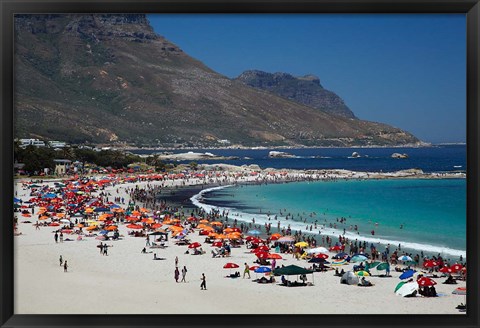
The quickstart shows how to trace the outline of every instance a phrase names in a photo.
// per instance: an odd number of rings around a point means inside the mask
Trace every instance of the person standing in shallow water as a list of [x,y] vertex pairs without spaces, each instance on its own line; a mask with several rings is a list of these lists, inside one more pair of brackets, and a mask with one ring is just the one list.
[[202,273],[201,281],[202,281],[200,286],[201,288],[201,290],[206,290],[206,277],[204,273]]

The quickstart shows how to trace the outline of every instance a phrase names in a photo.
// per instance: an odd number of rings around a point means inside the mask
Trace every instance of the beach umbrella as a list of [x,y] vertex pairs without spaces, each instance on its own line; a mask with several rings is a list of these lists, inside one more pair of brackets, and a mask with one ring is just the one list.
[[459,287],[455,289],[452,293],[452,294],[459,295],[466,295],[467,293],[467,288],[465,287]]
[[230,262],[228,263],[227,263],[222,267],[226,269],[237,268],[240,266],[234,263]]
[[369,268],[374,268],[378,266],[378,265],[382,263],[378,261],[376,261],[371,263],[367,262],[366,265],[368,265]]
[[21,199],[17,198],[14,197],[14,203],[20,203],[23,201]]
[[263,252],[267,252],[271,249],[268,246],[264,245],[258,247],[254,249],[253,248],[251,252],[255,253],[256,252],[262,251]]
[[316,257],[313,258],[309,260],[308,259],[308,263],[321,263],[328,264],[329,262],[322,258],[314,258]]
[[220,226],[224,224],[218,221],[214,221],[214,222],[209,223],[214,226]]
[[45,220],[49,218],[50,217],[43,215],[45,216],[42,216],[38,219],[41,220]]
[[199,220],[199,223],[203,224],[207,224],[209,221],[205,219],[201,219],[203,220]]
[[443,267],[439,269],[439,272],[445,273],[449,272],[447,273],[452,273],[453,271],[452,269],[447,266],[443,266]]
[[220,242],[216,242],[212,243],[212,246],[215,247],[222,247],[223,246],[223,242],[219,241]]
[[397,258],[399,259],[397,260],[405,262],[406,261],[413,261],[411,257],[406,255],[403,255]]
[[344,259],[338,259],[340,260],[336,260],[332,261],[331,265],[334,266],[338,266],[343,265],[349,263]]
[[336,245],[331,247],[330,246],[329,251],[337,251],[342,250],[342,246],[338,245]]
[[305,242],[301,241],[303,242],[298,242],[294,244],[296,247],[300,247],[303,248],[308,247],[309,244],[306,242]]
[[265,252],[256,252],[255,255],[260,259],[267,259],[269,255],[269,253]]
[[285,237],[280,237],[277,241],[277,242],[282,243],[290,243],[296,240],[293,237],[289,236],[283,236]]
[[376,265],[376,269],[380,271],[385,270],[390,267],[390,264],[386,262],[382,262],[384,263],[380,263],[377,267]]
[[354,273],[358,276],[370,276],[370,274],[366,271],[358,271]]
[[414,275],[416,271],[412,269],[408,270],[402,273],[399,277],[399,278],[403,280],[406,279],[413,277],[413,275]]
[[432,279],[425,277],[423,277],[419,279],[418,278],[417,282],[419,286],[432,286],[438,284],[433,280]]
[[317,247],[315,248],[311,248],[306,250],[307,254],[322,253],[327,253],[328,251],[329,250],[324,247]]
[[399,288],[395,293],[400,296],[404,297],[412,295],[416,293],[418,287],[417,283],[413,282],[409,283],[406,283]]
[[328,259],[329,257],[329,255],[322,253],[320,253],[314,256],[316,258]]
[[267,258],[270,259],[282,259],[282,256],[276,253],[271,253],[273,254],[269,254]]
[[48,224],[48,226],[60,226],[60,224],[55,222],[51,222],[53,223]]
[[118,227],[114,225],[112,225],[105,228],[105,229],[109,231],[113,231],[118,230]]
[[459,264],[455,264],[450,267],[456,272],[462,270],[463,266]]
[[439,261],[432,260],[428,260],[424,262],[423,265],[426,268],[430,268],[435,267],[441,265],[441,262]]
[[104,235],[108,234],[109,231],[105,230],[103,230],[99,232],[100,235]]
[[402,281],[400,282],[399,282],[395,288],[394,292],[395,292],[399,289],[405,284],[407,283],[406,281]]
[[362,262],[367,260],[368,258],[366,256],[362,255],[356,255],[352,257],[350,261],[351,262],[355,263],[356,262]]
[[257,268],[253,271],[256,273],[264,273],[271,272],[271,268],[263,266],[261,266]]
[[190,244],[189,243],[188,248],[197,248],[201,246],[202,245],[198,242],[195,242]]
[[335,254],[337,255],[332,256],[332,259],[340,259],[345,258],[349,256],[347,253],[342,252],[340,253]]
[[129,224],[125,226],[128,228],[131,229],[143,229],[143,226],[134,224]]
[[68,224],[71,223],[70,220],[66,219],[61,219],[60,222]]
[[257,265],[253,266],[252,266],[248,269],[254,271],[255,270],[260,267]]

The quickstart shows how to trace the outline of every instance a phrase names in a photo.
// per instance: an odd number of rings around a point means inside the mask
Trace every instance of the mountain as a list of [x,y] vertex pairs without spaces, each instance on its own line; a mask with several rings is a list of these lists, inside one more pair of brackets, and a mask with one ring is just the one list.
[[271,92],[281,97],[286,98],[307,106],[322,110],[328,113],[348,118],[356,118],[353,112],[347,107],[342,99],[333,92],[323,88],[318,77],[313,75],[308,75],[301,77],[295,77],[289,74],[280,72],[276,73],[269,73],[257,70],[250,70],[244,72],[235,79],[249,86]]
[[217,73],[184,52],[177,46],[154,32],[144,14],[112,14],[44,15],[15,15],[15,137],[23,138],[30,137],[79,143],[85,142],[157,146],[165,147],[179,145],[198,147],[217,146],[220,142],[248,146],[314,146],[393,145],[419,143],[418,139],[409,133],[387,125],[333,115],[280,97],[269,92],[255,89]]

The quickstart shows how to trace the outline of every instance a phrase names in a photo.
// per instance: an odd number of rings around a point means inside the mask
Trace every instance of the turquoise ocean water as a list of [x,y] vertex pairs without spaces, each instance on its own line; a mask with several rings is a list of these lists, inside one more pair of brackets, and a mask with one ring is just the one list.
[[[273,233],[277,230],[277,223],[274,219],[275,214],[283,227],[290,223],[292,229],[306,231],[306,226],[317,222],[317,230],[313,229],[312,233],[337,237],[346,229],[345,236],[350,239],[364,240],[377,246],[390,244],[395,247],[400,243],[403,248],[415,254],[423,251],[427,254],[440,254],[456,261],[460,255],[466,258],[466,179],[407,179],[391,180],[351,180],[285,183],[279,184],[220,187],[202,191],[201,195],[194,196],[192,200],[196,205],[208,210],[212,208],[228,209],[230,218],[248,222],[255,218],[256,224],[271,223]],[[336,218],[347,217],[346,224],[337,223]],[[350,229],[350,225],[358,225],[358,233]],[[286,213],[293,214],[293,219],[285,220]],[[337,229],[330,228],[330,223],[337,224]],[[371,230],[375,230],[375,235],[371,235]]]

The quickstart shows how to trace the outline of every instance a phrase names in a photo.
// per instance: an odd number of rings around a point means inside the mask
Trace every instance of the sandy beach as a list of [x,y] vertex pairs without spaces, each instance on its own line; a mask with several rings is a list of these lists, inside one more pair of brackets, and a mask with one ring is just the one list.
[[[250,271],[251,279],[235,278],[226,278],[230,270],[222,268],[227,262],[237,263],[240,268],[231,270],[243,272],[244,262],[251,266],[257,258],[245,245],[233,249],[229,257],[213,258],[211,254],[212,246],[205,243],[205,236],[199,235],[198,230],[187,235],[191,242],[200,242],[206,253],[202,255],[184,254],[188,247],[175,245],[175,239],[170,237],[164,249],[146,247],[148,254],[140,253],[146,245],[145,237],[131,237],[125,223],[119,225],[120,240],[108,240],[108,256],[101,255],[97,246],[100,241],[90,236],[77,241],[77,235],[65,234],[63,242],[55,243],[54,232],[58,227],[42,226],[39,230],[33,225],[38,215],[38,206],[31,218],[25,218],[18,214],[18,234],[15,238],[15,261],[14,310],[16,314],[336,314],[340,308],[344,314],[462,314],[454,307],[465,302],[464,296],[451,294],[457,287],[466,287],[466,281],[459,281],[454,285],[442,284],[446,277],[435,278],[438,297],[402,297],[394,293],[395,286],[400,282],[399,273],[391,269],[391,277],[378,277],[379,272],[372,268],[373,276],[367,277],[375,286],[369,287],[340,284],[340,278],[334,275],[334,271],[316,272],[306,276],[313,286],[291,288],[278,285],[280,276],[274,284],[260,284],[251,281],[264,275]],[[214,185],[255,181],[268,178],[268,174],[238,176],[230,167],[229,175],[208,179],[204,178],[172,179],[161,181],[122,183],[107,187],[102,191],[109,194],[108,198],[123,197],[128,202],[127,188],[143,188],[163,185],[164,189],[194,185]],[[277,261],[277,266],[294,264],[303,267],[309,267],[311,263],[296,259],[290,254],[281,254],[283,259]],[[175,257],[177,257],[179,270],[187,268],[186,283],[174,281]],[[15,188],[17,198],[28,200],[30,190],[17,181]],[[366,178],[366,173],[338,172],[329,174],[336,177]],[[282,179],[302,180],[306,177],[297,172],[284,174]],[[59,263],[59,255],[70,264],[66,273]],[[202,272],[206,277],[207,290],[200,290]],[[350,263],[339,268],[347,271],[352,269],[354,264]],[[405,172],[396,176],[408,176],[417,174]],[[153,260],[154,253],[165,260]],[[330,259],[336,253],[329,252]],[[386,178],[387,173],[377,177]],[[28,220],[32,223],[22,223]]]

